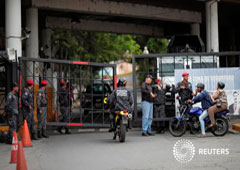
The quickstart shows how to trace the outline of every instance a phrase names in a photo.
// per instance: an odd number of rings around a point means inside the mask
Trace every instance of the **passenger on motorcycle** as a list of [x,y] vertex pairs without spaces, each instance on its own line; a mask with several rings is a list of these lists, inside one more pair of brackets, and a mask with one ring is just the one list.
[[213,92],[213,97],[215,101],[216,101],[214,105],[209,108],[208,111],[211,122],[211,125],[210,123],[209,128],[212,128],[215,124],[215,120],[214,116],[216,112],[217,113],[227,109],[228,107],[228,105],[226,93],[223,89],[224,89],[225,85],[223,82],[218,82],[217,86],[217,90],[214,94]]
[[[208,108],[212,107],[211,106],[211,99],[209,94],[205,89],[204,91],[205,85],[203,83],[199,83],[198,82],[196,91],[194,95],[195,96],[192,100],[193,101],[192,102],[196,103],[201,102],[202,109],[204,110],[202,114],[201,114],[199,118],[201,130],[201,135],[198,136],[200,137],[204,137],[205,135],[205,125],[204,120],[208,115]],[[191,100],[188,100],[190,102]]]
[[126,110],[130,113],[132,113],[132,109],[131,107],[133,103],[133,100],[130,92],[126,87],[127,82],[125,78],[120,78],[117,84],[118,86],[118,88],[114,89],[114,90],[108,99],[108,101],[107,101],[109,106],[110,118],[111,121],[110,128],[109,132],[115,131],[115,124],[114,119],[115,115],[115,111],[121,111]]

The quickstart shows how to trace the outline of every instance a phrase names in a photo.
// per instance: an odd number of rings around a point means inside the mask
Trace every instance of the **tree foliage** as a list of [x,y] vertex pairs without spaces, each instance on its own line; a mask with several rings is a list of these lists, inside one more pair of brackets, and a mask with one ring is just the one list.
[[54,30],[52,33],[52,45],[54,49],[56,58],[63,59],[76,60],[96,62],[105,62],[116,61],[120,59],[123,59],[126,52],[128,50],[130,54],[141,54],[141,49],[139,44],[135,41],[135,36],[129,35],[122,35],[107,33],[86,32],[84,31],[79,32],[75,32],[60,30]]

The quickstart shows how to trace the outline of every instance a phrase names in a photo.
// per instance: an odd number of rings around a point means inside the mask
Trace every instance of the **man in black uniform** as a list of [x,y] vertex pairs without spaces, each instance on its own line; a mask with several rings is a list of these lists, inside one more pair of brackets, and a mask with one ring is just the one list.
[[47,97],[46,90],[48,82],[46,80],[42,80],[41,83],[41,87],[38,91],[37,96],[37,110],[38,126],[38,138],[42,138],[43,137],[47,138],[49,137],[46,130],[47,114]]
[[[62,122],[70,122],[70,102],[69,93],[66,89],[66,83],[65,81],[61,81],[60,84],[61,87],[59,93],[59,99],[60,109],[62,116],[63,117]],[[66,134],[70,134],[69,128],[67,127],[65,127],[65,132]],[[58,132],[62,134],[62,128],[64,127],[59,127],[58,130]]]
[[126,79],[122,78],[120,78],[118,82],[118,88],[114,89],[114,90],[108,99],[109,108],[111,109],[110,113],[111,127],[109,131],[110,132],[115,130],[114,113],[116,111],[121,111],[126,110],[130,113],[132,113],[132,109],[131,107],[133,103],[133,100],[129,90],[126,87],[127,82]]
[[32,90],[34,82],[32,81],[34,80],[29,80],[28,79],[26,88],[23,89],[22,100],[22,111],[24,119],[26,119],[28,124],[29,132],[30,130],[31,139],[36,140],[38,139],[36,135],[35,125],[34,116],[34,98],[32,94]]
[[7,114],[7,121],[9,128],[8,136],[7,139],[6,143],[8,144],[12,144],[12,139],[14,130],[15,131],[17,131],[17,122],[19,113],[18,110],[18,99],[17,95],[18,91],[18,85],[15,81],[12,86],[12,91],[8,93],[5,106],[5,110]]
[[181,103],[180,104],[189,100],[190,98],[191,100],[193,96],[192,85],[189,81],[188,83],[189,74],[188,72],[184,72],[182,75],[183,79],[184,80],[178,83],[176,88],[176,92],[179,94]]
[[[156,94],[156,97],[154,99],[154,114],[156,118],[166,118],[165,110],[166,94],[166,85],[162,86],[162,84],[161,79],[157,79],[156,82],[156,87],[154,89],[154,94]],[[157,123],[158,133],[162,133],[162,135],[165,131],[165,122],[163,121],[158,121]]]

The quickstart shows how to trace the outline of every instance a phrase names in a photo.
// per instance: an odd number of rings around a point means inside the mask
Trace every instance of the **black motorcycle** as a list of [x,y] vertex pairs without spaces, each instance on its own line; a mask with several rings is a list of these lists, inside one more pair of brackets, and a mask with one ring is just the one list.
[[124,111],[115,111],[115,121],[114,119],[115,124],[115,128],[113,140],[114,140],[118,137],[117,136],[119,137],[119,141],[121,142],[125,142],[126,134],[127,130],[128,132],[129,122],[130,118],[131,120],[132,114],[128,114],[130,113],[126,110],[122,110]]

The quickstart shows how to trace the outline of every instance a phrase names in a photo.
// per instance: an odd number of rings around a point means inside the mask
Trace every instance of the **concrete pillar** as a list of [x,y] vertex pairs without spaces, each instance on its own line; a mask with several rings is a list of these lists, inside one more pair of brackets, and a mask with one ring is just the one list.
[[219,52],[219,41],[218,24],[218,2],[216,0],[212,0],[214,1],[207,2],[205,8],[206,6],[206,31],[207,35],[206,40],[207,48],[207,52],[211,52],[211,51],[215,52]]
[[[26,57],[33,58],[39,58],[39,45],[38,26],[38,9],[36,8],[30,8],[26,10],[26,27],[27,27],[31,30],[31,34],[29,38],[29,39],[26,40]],[[28,63],[27,66],[28,67],[27,72],[28,79],[32,79],[33,73],[33,65],[32,63]],[[39,64],[37,63],[35,63],[35,75],[34,73],[36,84],[39,84],[39,78],[38,80],[39,74]]]
[[[5,18],[6,30],[5,28],[6,34],[5,33],[6,41],[6,50],[9,48],[14,48],[17,52],[17,56],[22,56],[22,52],[21,29],[21,0],[5,0]],[[10,60],[14,60],[15,59],[15,55],[9,57]]]
[[198,35],[200,38],[200,24],[196,23],[192,23],[194,24],[191,24],[191,35]]
[[[45,55],[42,55],[46,58],[49,58],[50,60],[51,56],[51,30],[49,29],[43,29],[41,32],[41,49],[42,47],[41,52]],[[47,69],[46,74],[47,79],[49,83],[48,82],[48,86],[52,87],[53,83],[51,67]]]

